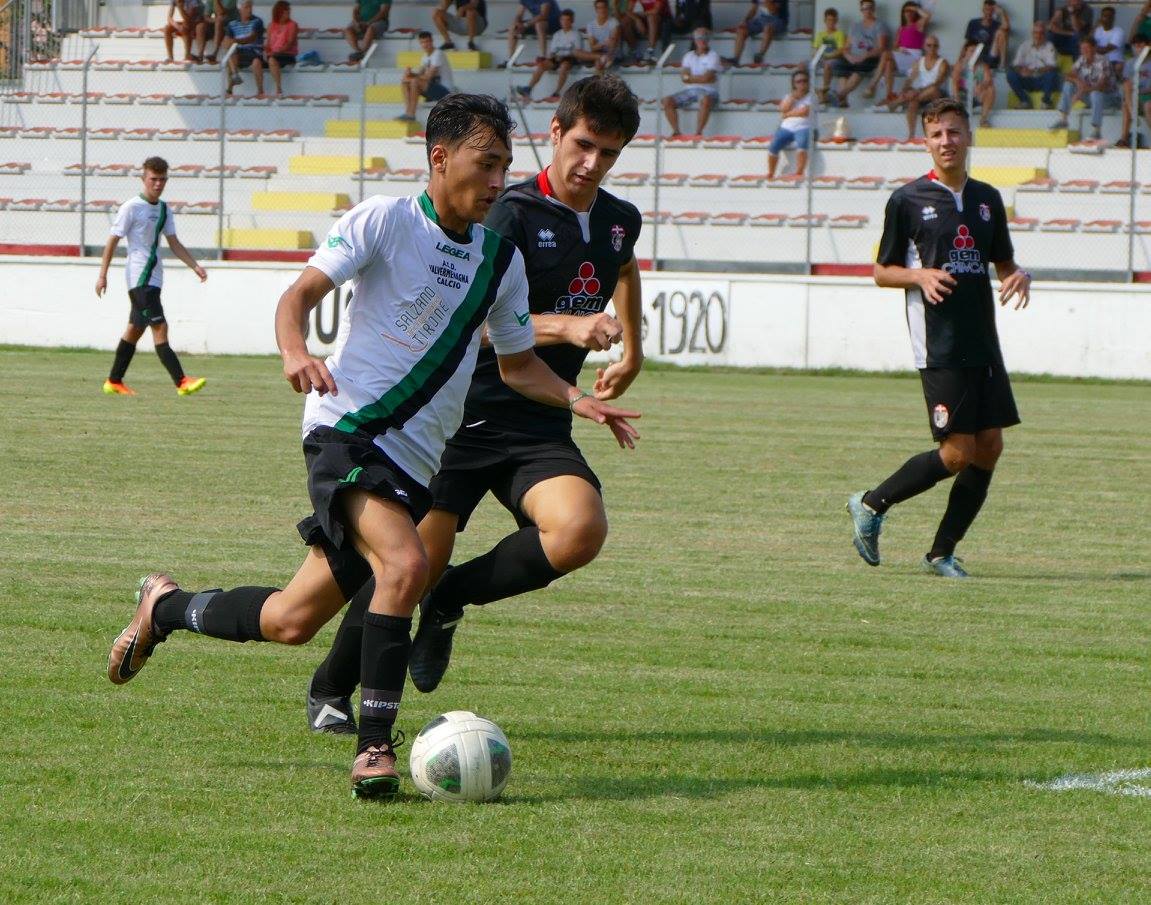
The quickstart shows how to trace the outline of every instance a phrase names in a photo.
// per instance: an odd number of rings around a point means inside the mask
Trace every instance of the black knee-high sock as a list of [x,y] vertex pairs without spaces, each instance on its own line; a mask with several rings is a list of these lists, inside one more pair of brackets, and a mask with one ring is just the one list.
[[369,580],[353,597],[347,606],[329,652],[314,674],[311,685],[311,693],[317,697],[349,697],[360,680],[363,630],[363,621],[375,587],[375,580]]
[[391,740],[393,727],[397,716],[405,682],[411,644],[411,631],[412,619],[378,614],[368,611],[363,619],[360,683],[361,693],[357,754],[371,746],[385,744]]
[[430,606],[440,613],[458,612],[466,604],[480,605],[517,595],[544,587],[564,574],[554,568],[548,560],[541,544],[539,528],[530,525],[504,538],[489,552],[447,571],[431,592]]
[[185,375],[179,360],[176,354],[171,348],[170,344],[166,343],[155,344],[155,351],[177,387]]
[[226,591],[217,589],[195,593],[179,590],[166,595],[156,605],[152,616],[156,626],[163,634],[182,629],[223,639],[241,642],[265,640],[260,630],[260,613],[267,599],[280,589],[267,587],[242,587]]
[[883,514],[892,506],[926,491],[951,474],[943,463],[938,448],[911,457],[895,472],[878,486],[864,495],[863,502],[878,514]]
[[970,464],[957,475],[949,496],[948,504],[941,521],[928,558],[953,555],[956,546],[961,541],[983,505],[987,495],[993,472]]
[[136,350],[136,345],[121,338],[116,350],[113,364],[108,379],[115,383],[122,383],[124,377]]

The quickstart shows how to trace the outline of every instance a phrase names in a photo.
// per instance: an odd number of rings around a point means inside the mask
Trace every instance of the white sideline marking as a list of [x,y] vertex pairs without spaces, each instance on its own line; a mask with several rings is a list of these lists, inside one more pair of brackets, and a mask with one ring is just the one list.
[[1053,791],[1088,790],[1112,794],[1139,797],[1151,797],[1151,786],[1138,784],[1136,780],[1151,779],[1151,768],[1112,771],[1095,774],[1070,774],[1048,782],[1037,782],[1028,779],[1023,783],[1031,788]]

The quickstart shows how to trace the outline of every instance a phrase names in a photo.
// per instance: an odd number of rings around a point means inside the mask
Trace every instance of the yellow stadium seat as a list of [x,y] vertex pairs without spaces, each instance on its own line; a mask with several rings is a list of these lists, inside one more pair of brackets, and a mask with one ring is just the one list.
[[1009,187],[1019,185],[1034,179],[1047,177],[1047,168],[1008,166],[976,166],[971,169],[972,178],[989,183],[997,187]]
[[[405,138],[420,131],[422,127],[414,121],[384,120],[368,120],[366,124],[365,134],[367,138]],[[360,133],[358,120],[328,120],[325,125],[325,136],[331,138],[358,138]]]
[[252,198],[252,209],[259,211],[326,212],[352,206],[348,194],[327,192],[303,192],[269,191],[253,193]]
[[[361,167],[359,155],[301,155],[292,157],[289,162],[289,173],[296,175],[352,175],[358,172]],[[364,157],[363,166],[367,169],[385,169],[387,165],[386,157]]]
[[404,100],[400,84],[376,84],[366,87],[365,92],[365,102],[374,104],[403,103]]
[[305,230],[266,228],[230,228],[222,231],[220,238],[222,246],[229,248],[243,248],[289,250],[314,249],[315,243],[312,232]]
[[[492,64],[492,57],[490,53],[481,51],[455,50],[446,52],[447,59],[452,70],[471,71],[490,68]],[[402,51],[397,54],[397,66],[401,71],[405,68],[418,69],[425,55],[420,51]]]
[[1077,130],[1063,129],[1058,130],[982,127],[977,132],[975,142],[978,147],[1062,148],[1071,142],[1078,141],[1080,136]]

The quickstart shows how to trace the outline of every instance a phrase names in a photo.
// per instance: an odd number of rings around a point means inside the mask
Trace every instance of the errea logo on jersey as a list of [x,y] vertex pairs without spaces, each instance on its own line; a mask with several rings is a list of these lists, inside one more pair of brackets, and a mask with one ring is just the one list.
[[975,247],[975,239],[971,236],[969,228],[965,225],[960,225],[952,242],[953,247],[949,254],[949,261],[943,265],[942,269],[951,274],[968,274],[985,275],[987,270],[979,252]]
[[557,244],[554,232],[545,227],[540,229],[537,235],[539,248],[556,248]]

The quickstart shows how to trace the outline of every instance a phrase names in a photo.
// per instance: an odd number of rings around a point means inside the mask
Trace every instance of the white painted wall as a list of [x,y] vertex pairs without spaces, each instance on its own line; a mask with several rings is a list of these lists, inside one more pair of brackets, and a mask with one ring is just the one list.
[[[772,276],[720,277],[698,274],[644,275],[645,351],[653,358],[684,364],[904,370],[912,366],[901,292],[879,289],[866,279]],[[1151,379],[1151,286],[1074,283],[1037,283],[1031,307],[1023,311],[1000,310],[999,324],[1006,361],[1011,372]],[[113,266],[105,299],[97,300],[93,289],[98,270],[97,260],[15,258],[0,260],[0,343],[113,348],[126,322],[128,308],[121,267]],[[275,353],[272,319],[276,301],[301,268],[297,265],[212,263],[204,286],[177,261],[166,261],[164,300],[176,349],[192,352],[233,353]],[[324,329],[334,335],[335,300],[329,296],[317,311]],[[326,346],[313,328],[312,350],[321,354]]]

